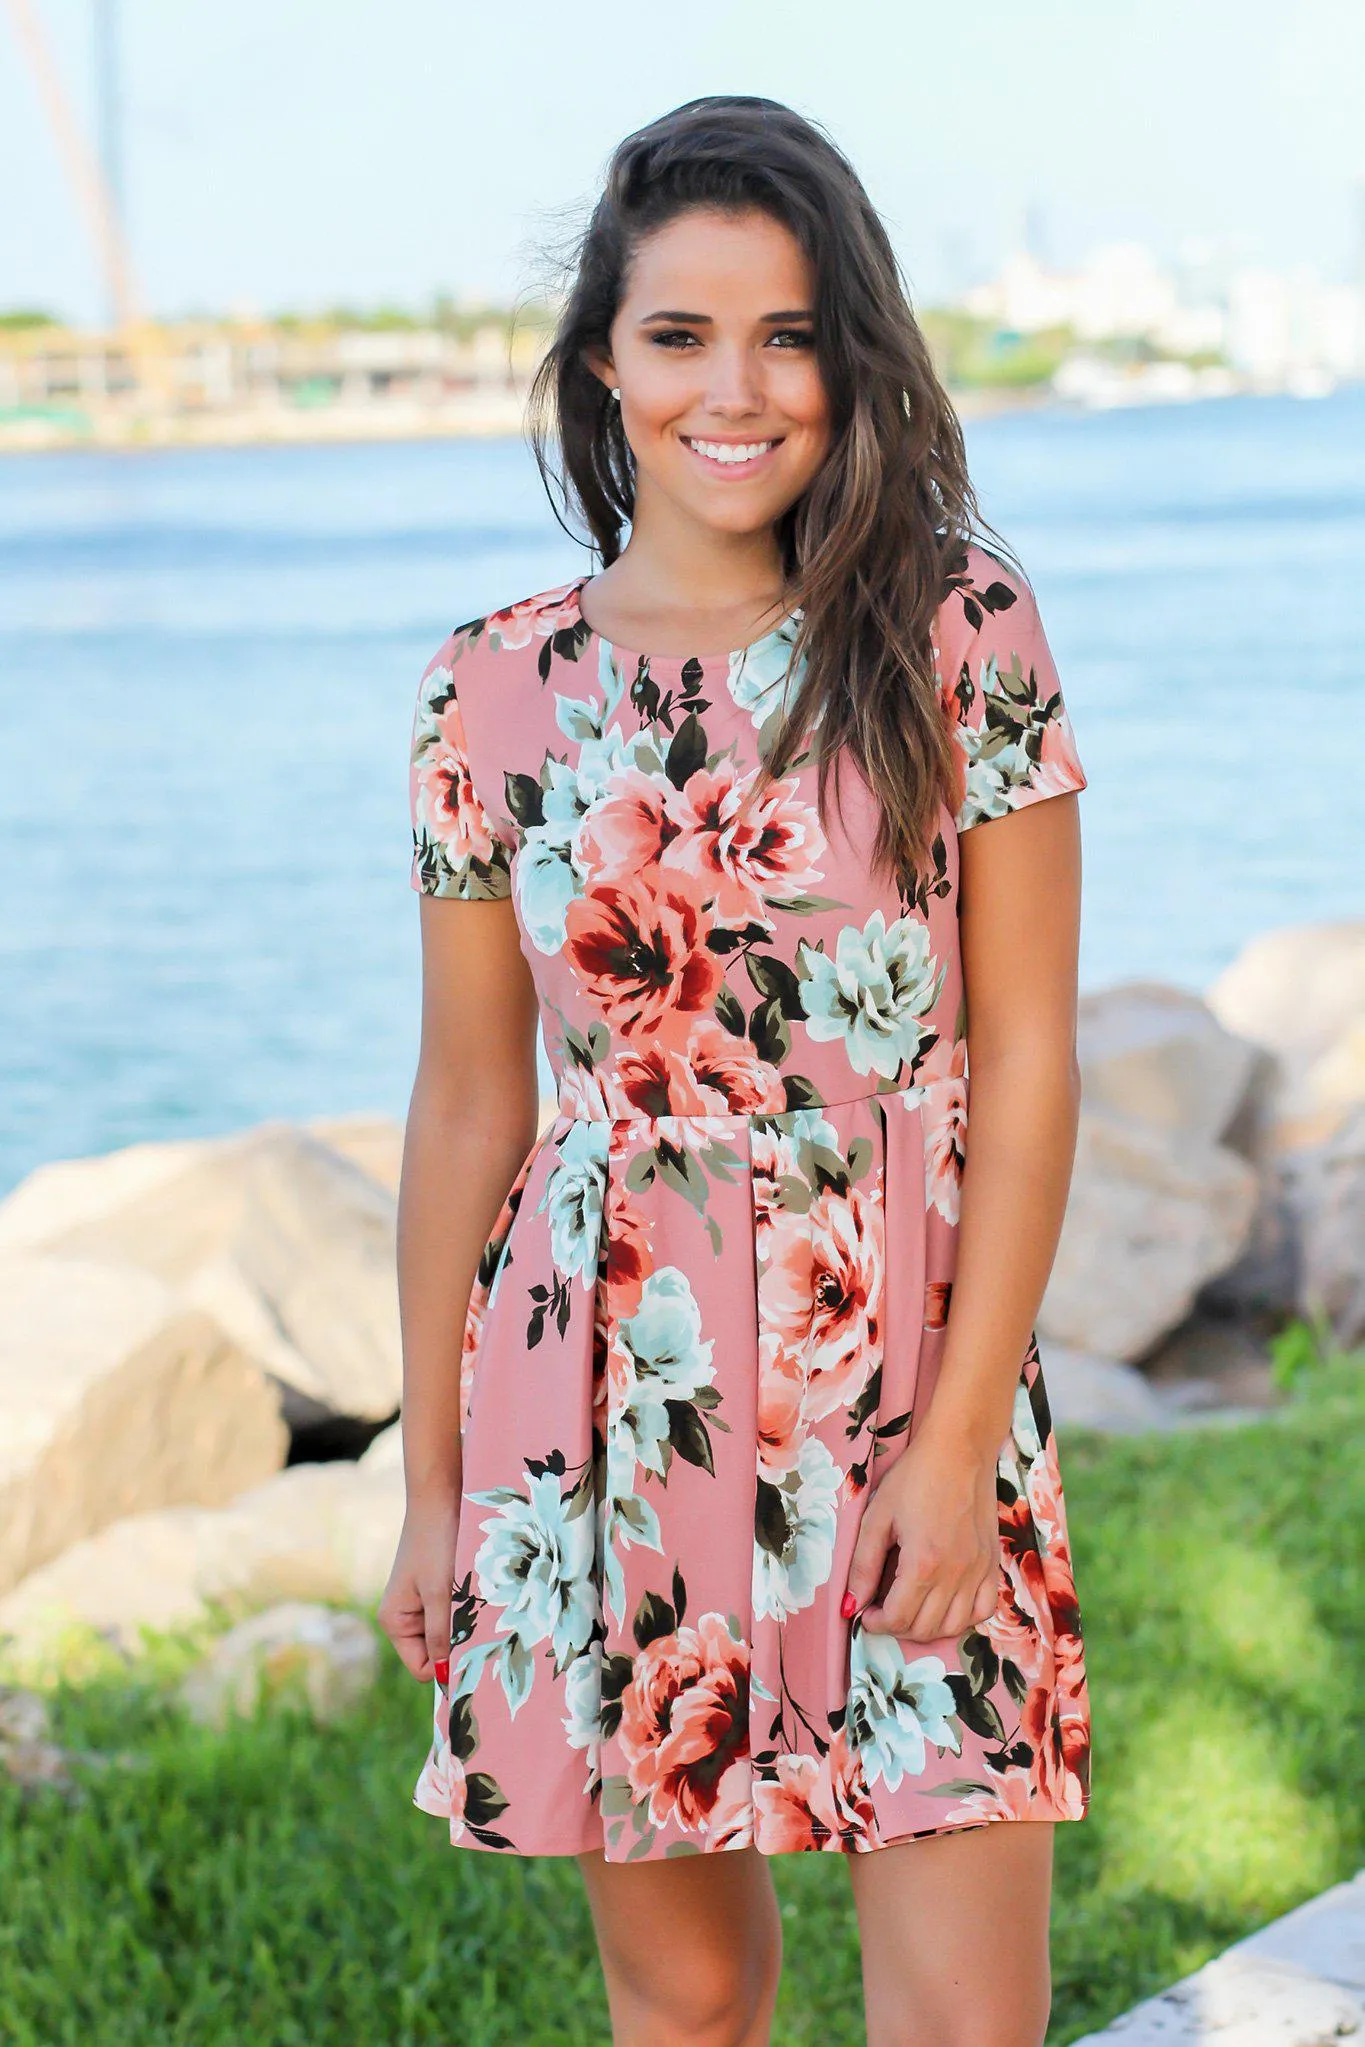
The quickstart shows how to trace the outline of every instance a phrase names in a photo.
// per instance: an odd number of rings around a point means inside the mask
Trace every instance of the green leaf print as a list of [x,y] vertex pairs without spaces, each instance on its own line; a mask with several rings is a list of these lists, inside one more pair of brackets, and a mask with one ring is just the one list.
[[755,1540],[767,1553],[780,1558],[787,1546],[789,1535],[788,1519],[784,1502],[780,1491],[766,1480],[760,1478],[757,1482],[755,1510]]
[[543,824],[543,791],[539,780],[526,773],[515,773],[508,771],[504,774],[505,794],[508,811],[524,829]]
[[728,984],[722,984],[713,1005],[716,1016],[725,1029],[733,1036],[742,1037],[746,1034],[746,1020],[743,1006]]
[[473,1826],[484,1827],[508,1808],[509,1801],[494,1777],[484,1771],[467,1774],[465,1816],[467,1823]]
[[688,713],[670,744],[664,765],[668,778],[679,790],[683,789],[690,776],[705,764],[707,749],[705,732],[700,720],[693,711]]
[[449,1717],[449,1745],[452,1752],[461,1763],[467,1762],[477,1747],[478,1735],[470,1701],[466,1698],[459,1698],[451,1702]]
[[714,1464],[709,1435],[700,1414],[691,1401],[665,1401],[669,1422],[669,1441],[676,1453],[687,1462],[705,1470],[714,1477]]
[[643,1650],[653,1641],[674,1633],[677,1625],[674,1609],[660,1595],[647,1591],[641,1598],[633,1623],[633,1634],[639,1648]]
[[959,1651],[964,1671],[969,1679],[974,1693],[980,1694],[992,1690],[1000,1677],[1000,1663],[997,1653],[987,1637],[979,1631],[971,1630],[960,1639]]
[[749,1022],[749,1038],[760,1058],[769,1065],[779,1065],[791,1052],[791,1038],[779,1000],[768,998],[755,1007]]
[[960,1673],[949,1672],[946,1681],[953,1693],[957,1717],[972,1732],[983,1738],[1003,1743],[1005,1739],[1005,1728],[997,1707],[988,1696],[973,1689],[971,1681]]
[[748,952],[745,956],[745,965],[752,983],[759,994],[775,1002],[786,1019],[800,1021],[804,1015],[797,976],[788,963],[773,956]]

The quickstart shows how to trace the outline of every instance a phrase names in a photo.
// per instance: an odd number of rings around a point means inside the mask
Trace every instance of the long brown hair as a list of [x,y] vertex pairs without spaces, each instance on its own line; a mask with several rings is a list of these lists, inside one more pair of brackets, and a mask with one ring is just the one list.
[[789,770],[807,732],[818,732],[818,802],[824,815],[827,778],[843,747],[853,756],[881,809],[872,858],[910,892],[930,861],[940,802],[955,800],[954,748],[935,680],[931,634],[935,612],[963,567],[966,543],[986,526],[968,475],[960,421],[935,371],[885,228],[847,158],[817,125],[766,97],[714,95],[690,101],[621,141],[610,159],[603,190],[568,262],[569,283],[555,332],[533,380],[529,408],[532,447],[551,498],[585,522],[603,566],[617,559],[634,509],[635,465],[617,407],[586,361],[588,350],[607,352],[630,261],[641,240],[687,209],[763,210],[792,232],[815,274],[814,346],[831,407],[831,448],[808,488],[778,521],[777,536],[791,607],[801,609],[791,656],[806,672],[769,745],[755,791]]

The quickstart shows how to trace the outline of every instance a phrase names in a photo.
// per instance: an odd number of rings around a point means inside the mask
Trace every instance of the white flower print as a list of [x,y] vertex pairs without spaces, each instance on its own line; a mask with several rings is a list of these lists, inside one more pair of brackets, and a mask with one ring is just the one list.
[[600,1778],[601,1726],[601,1687],[602,1643],[595,1640],[569,1664],[564,1683],[564,1704],[566,1709],[562,1723],[571,1746],[586,1751],[589,1791]]
[[538,951],[548,955],[557,954],[565,943],[565,913],[577,890],[577,880],[571,860],[568,842],[559,835],[558,829],[537,824],[527,830],[515,868],[516,893],[524,929]]
[[586,1287],[595,1282],[606,1186],[609,1127],[603,1123],[575,1119],[557,1143],[557,1159],[549,1174],[536,1213],[549,1212],[553,1261],[558,1271],[567,1277],[577,1275]]
[[[714,1379],[714,1339],[701,1339],[701,1313],[686,1276],[676,1267],[663,1266],[645,1279],[637,1312],[621,1324],[618,1340],[625,1362],[625,1400],[612,1416],[609,1428],[609,1459],[614,1481],[637,1462],[660,1477],[665,1474],[664,1450],[670,1439],[669,1402],[688,1401]],[[633,1489],[629,1481],[618,1488],[624,1492]]]
[[961,1737],[954,1723],[955,1703],[942,1659],[926,1655],[907,1663],[902,1645],[895,1636],[870,1633],[859,1626],[853,1636],[850,1655],[851,1678],[848,1705],[848,1727],[851,1744],[859,1751],[868,1783],[883,1780],[891,1791],[899,1787],[904,1776],[923,1774],[927,1758],[926,1742],[961,1753]]
[[781,1619],[810,1605],[832,1569],[841,1473],[829,1450],[818,1438],[809,1437],[802,1443],[796,1468],[782,1475],[759,1467],[752,1596],[755,1614]]
[[861,930],[851,924],[840,929],[833,957],[802,942],[800,996],[810,1037],[822,1041],[843,1040],[851,1067],[860,1074],[874,1072],[893,1079],[905,1064],[913,1065],[923,1044],[934,1035],[919,1019],[933,1009],[943,989],[944,971],[930,954],[928,928],[915,917],[904,916],[887,927],[882,909],[876,909]]
[[[748,712],[755,727],[761,726],[772,714],[793,700],[801,685],[805,664],[791,662],[791,651],[801,613],[799,609],[792,612],[787,620],[747,648],[739,650],[730,657],[727,679],[730,694],[737,707]],[[788,689],[782,686],[790,677]]]
[[527,1495],[471,1494],[476,1504],[497,1504],[497,1511],[480,1525],[486,1537],[474,1560],[481,1596],[500,1611],[499,1632],[515,1637],[526,1650],[548,1640],[560,1667],[588,1645],[599,1605],[592,1578],[593,1552],[593,1516],[582,1499],[572,1503],[561,1497],[559,1480],[552,1471],[529,1476]]

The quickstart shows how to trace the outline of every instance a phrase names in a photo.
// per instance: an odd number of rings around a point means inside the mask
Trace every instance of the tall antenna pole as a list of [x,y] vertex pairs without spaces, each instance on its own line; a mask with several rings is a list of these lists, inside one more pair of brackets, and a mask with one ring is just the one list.
[[104,276],[109,301],[120,328],[135,323],[138,312],[120,218],[110,196],[100,165],[73,115],[37,16],[27,0],[8,0],[8,9],[15,32],[33,74],[78,204],[85,213]]
[[[117,243],[126,251],[128,240],[123,155],[121,49],[119,0],[93,0],[96,98],[99,144],[105,197]],[[112,278],[106,276],[107,311],[111,327],[123,324],[123,308],[118,304]]]

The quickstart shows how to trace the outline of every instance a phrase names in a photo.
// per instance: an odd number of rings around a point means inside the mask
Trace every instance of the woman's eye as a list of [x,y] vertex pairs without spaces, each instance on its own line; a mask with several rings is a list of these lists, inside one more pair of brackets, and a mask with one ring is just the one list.
[[681,346],[690,346],[696,343],[696,337],[687,330],[659,330],[651,338],[655,345],[673,348]]
[[813,333],[809,330],[795,329],[778,330],[769,338],[773,341],[800,348],[807,348],[813,345]]

